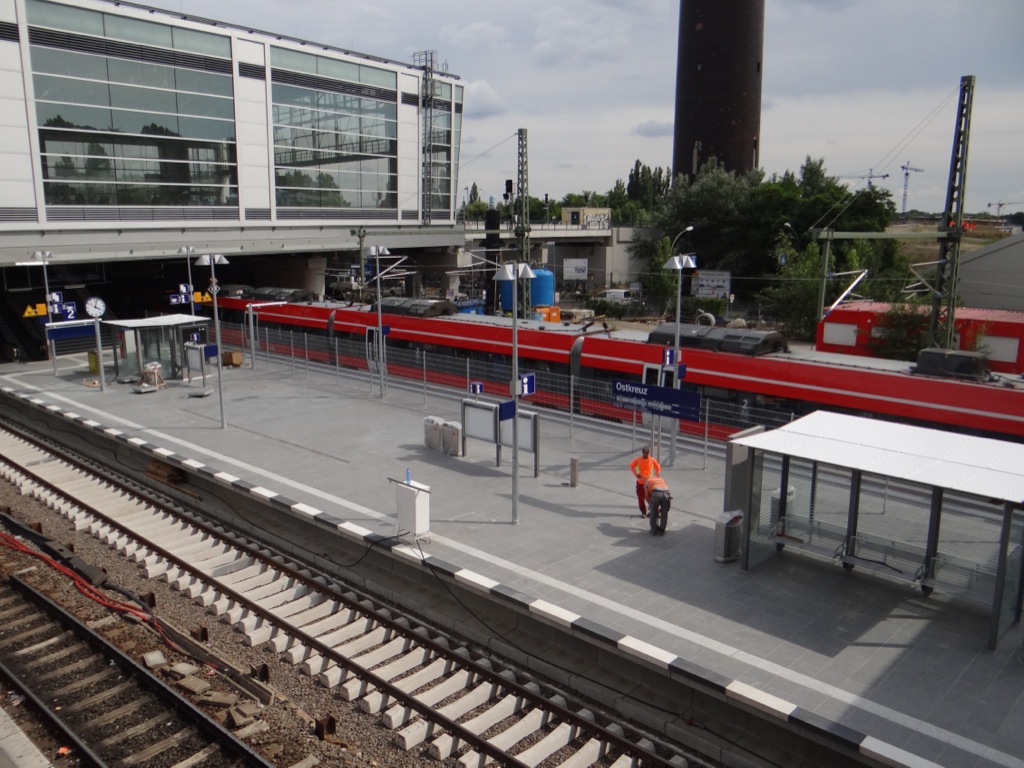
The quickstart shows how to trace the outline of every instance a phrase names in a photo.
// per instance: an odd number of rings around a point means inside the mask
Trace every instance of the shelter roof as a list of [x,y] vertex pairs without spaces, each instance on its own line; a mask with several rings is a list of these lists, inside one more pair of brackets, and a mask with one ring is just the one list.
[[1003,502],[1024,503],[1024,445],[1010,442],[821,411],[817,411],[781,428],[735,439],[736,444],[774,453],[946,489]]

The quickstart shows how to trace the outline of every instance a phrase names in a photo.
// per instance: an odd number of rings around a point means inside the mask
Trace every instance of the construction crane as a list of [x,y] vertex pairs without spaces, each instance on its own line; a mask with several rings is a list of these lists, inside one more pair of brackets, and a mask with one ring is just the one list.
[[869,169],[868,175],[852,175],[838,176],[839,179],[867,179],[867,189],[873,189],[872,179],[884,179],[889,177],[889,174],[877,175],[873,173],[873,169]]
[[910,173],[913,172],[923,172],[923,169],[912,166],[908,160],[907,163],[899,167],[904,173],[904,183],[902,203],[902,209],[901,213],[905,215],[907,208],[907,198]]
[[996,208],[996,214],[997,218],[1001,216],[1001,211],[1004,206],[1013,205],[1024,205],[1024,202],[1018,201],[1014,201],[1008,202],[1000,201],[996,203],[987,203],[987,207],[991,208],[994,207]]

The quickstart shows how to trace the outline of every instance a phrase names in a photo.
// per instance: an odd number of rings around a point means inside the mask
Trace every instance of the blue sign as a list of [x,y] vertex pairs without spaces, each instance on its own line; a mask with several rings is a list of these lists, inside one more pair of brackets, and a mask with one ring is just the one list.
[[524,396],[532,395],[536,393],[536,378],[534,373],[519,375],[520,389],[520,394]]
[[663,352],[663,365],[669,367],[673,366],[675,362],[675,348],[665,348]]
[[59,305],[59,310],[64,321],[72,321],[77,319],[77,306],[76,302],[66,302]]
[[516,413],[516,400],[512,400],[499,403],[498,408],[499,421],[506,421],[514,418]]
[[470,382],[470,393],[474,395],[482,394],[483,390],[483,382],[476,381],[474,382]]
[[391,330],[391,329],[390,325],[385,324],[380,327],[382,328],[381,329],[382,335],[386,336],[390,334]]
[[613,384],[613,401],[616,406],[644,411],[656,415],[661,415],[692,421],[700,421],[700,393],[645,384],[637,382],[617,380]]
[[94,326],[92,322],[76,326],[54,327],[50,326],[47,330],[47,336],[50,340],[54,341],[78,339],[94,336]]

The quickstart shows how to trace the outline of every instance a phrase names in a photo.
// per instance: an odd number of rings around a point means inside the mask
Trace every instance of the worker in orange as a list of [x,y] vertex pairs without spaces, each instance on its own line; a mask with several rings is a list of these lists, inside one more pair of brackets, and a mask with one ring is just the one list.
[[629,466],[636,482],[636,494],[641,517],[648,517],[648,510],[646,501],[645,484],[649,478],[660,475],[661,469],[660,463],[650,455],[650,447],[644,447],[640,456],[633,459]]
[[671,494],[667,482],[659,476],[653,476],[645,482],[645,493],[650,512],[650,529],[652,535],[664,535],[667,524],[667,516],[671,501]]

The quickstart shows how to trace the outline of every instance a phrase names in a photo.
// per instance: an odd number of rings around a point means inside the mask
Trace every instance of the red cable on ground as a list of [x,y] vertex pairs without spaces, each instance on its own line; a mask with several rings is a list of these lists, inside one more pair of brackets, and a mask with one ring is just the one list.
[[30,548],[16,537],[0,531],[0,543],[12,550],[36,558],[70,579],[76,587],[83,595],[109,610],[130,614],[144,622],[149,623],[167,645],[181,651],[179,646],[171,640],[153,614],[142,610],[133,604],[112,599],[71,569],[49,556]]

